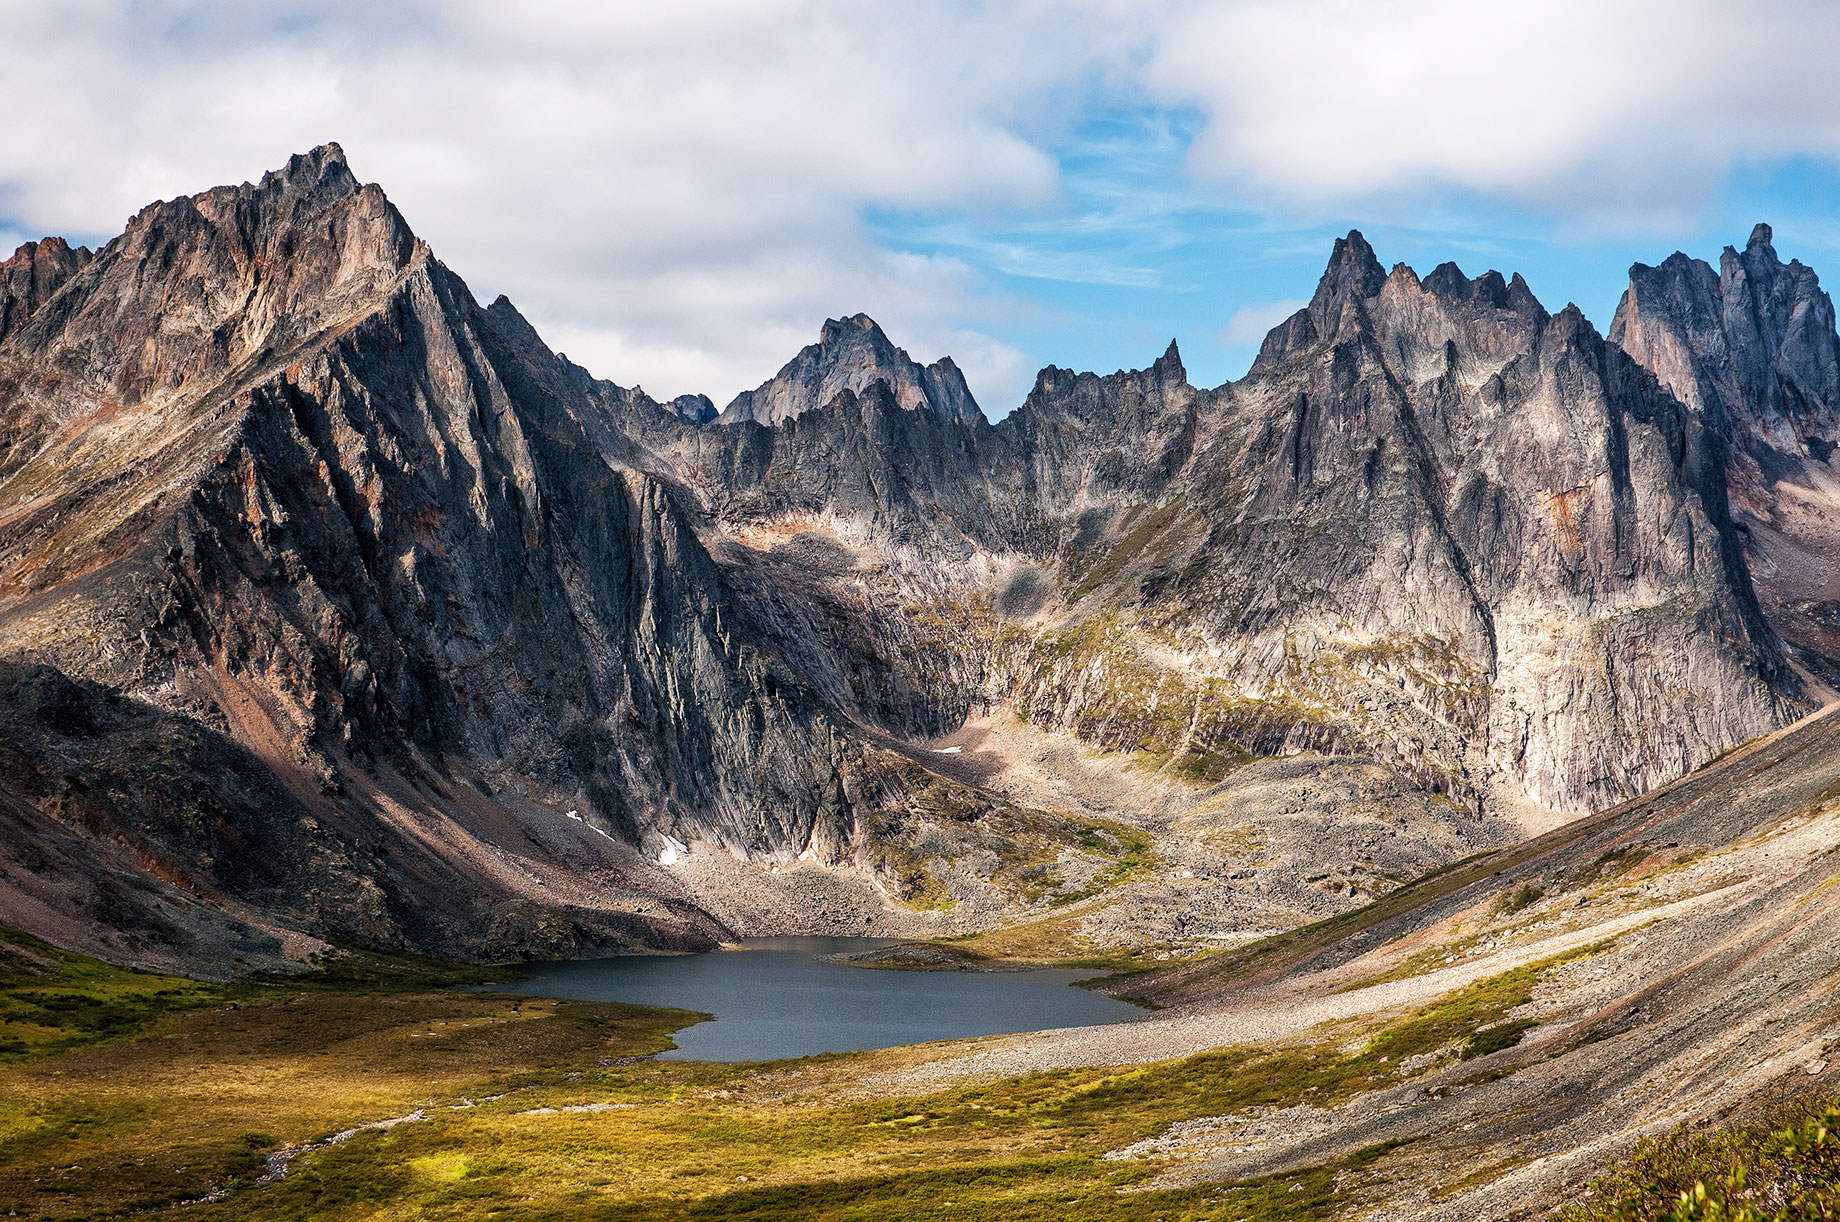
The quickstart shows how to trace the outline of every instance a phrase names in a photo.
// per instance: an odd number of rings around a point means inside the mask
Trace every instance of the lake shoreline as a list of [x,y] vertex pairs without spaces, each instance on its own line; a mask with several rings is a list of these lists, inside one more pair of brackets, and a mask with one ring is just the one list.
[[1074,986],[1091,977],[1091,969],[1025,965],[988,960],[972,951],[895,939],[798,937],[747,939],[736,949],[677,956],[635,955],[523,965],[527,978],[513,986],[483,985],[478,990],[545,997],[671,1007],[715,1016],[677,1033],[677,1048],[661,1054],[662,1059],[728,1062],[770,1060],[1119,1022],[1142,1014],[1138,1006]]

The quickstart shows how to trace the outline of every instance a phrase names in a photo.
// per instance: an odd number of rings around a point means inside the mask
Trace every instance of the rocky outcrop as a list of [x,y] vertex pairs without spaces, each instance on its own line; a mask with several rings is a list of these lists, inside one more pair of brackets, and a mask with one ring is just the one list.
[[804,349],[772,379],[755,389],[738,395],[716,420],[723,425],[747,421],[772,426],[829,403],[841,393],[861,393],[878,380],[886,384],[902,409],[928,411],[942,419],[970,424],[984,418],[956,364],[948,357],[923,367],[893,345],[872,318],[862,314],[825,322],[819,342]]
[[1035,513],[1057,519],[1074,518],[1089,535],[1099,517],[1119,507],[1158,498],[1173,490],[1194,455],[1202,411],[1220,398],[1190,387],[1175,341],[1150,368],[1101,376],[1052,367],[1042,370],[1026,402],[996,427],[1003,463],[1020,483],[1022,501]]
[[1482,762],[1545,806],[1576,812],[1620,800],[1687,771],[1801,707],[1748,585],[1719,479],[1696,460],[1701,424],[1621,352],[1605,343],[1574,306],[1550,316],[1521,282],[1490,273],[1470,280],[1448,263],[1421,280],[1403,264],[1386,274],[1356,233],[1338,247],[1310,307],[1275,332],[1247,380],[1232,387],[1244,457],[1218,449],[1195,465],[1207,474],[1196,493],[1234,512],[1213,515],[1208,538],[1170,592],[1204,624],[1281,683],[1286,672],[1393,672],[1417,704],[1482,749]]
[[[1044,369],[1023,407],[990,425],[949,360],[920,367],[864,316],[826,323],[821,340],[718,417],[701,395],[664,403],[591,375],[552,351],[507,299],[483,307],[332,145],[252,183],[152,205],[92,258],[46,242],[7,263],[0,344],[0,655],[44,669],[21,691],[68,685],[131,741],[180,733],[171,799],[76,828],[51,774],[76,747],[17,730],[12,814],[72,882],[14,890],[21,911],[84,912],[79,892],[130,859],[215,908],[205,945],[257,946],[262,924],[454,954],[507,955],[705,943],[722,932],[657,864],[688,845],[765,864],[802,859],[857,868],[902,897],[927,892],[919,845],[953,843],[980,800],[916,767],[913,747],[994,709],[1137,758],[1172,782],[1215,783],[1254,757],[1306,750],[1355,757],[1473,811],[1497,792],[1576,812],[1639,793],[1790,717],[1804,700],[1754,596],[1725,489],[1734,453],[1779,455],[1822,390],[1820,296],[1802,274],[1747,251],[1744,326],[1731,352],[1774,351],[1785,370],[1739,430],[1723,424],[1765,384],[1731,372],[1729,397],[1673,395],[1570,308],[1551,316],[1518,278],[1382,267],[1358,232],[1340,241],[1310,305],[1272,332],[1247,378],[1209,391],[1191,385],[1175,345],[1147,369],[1103,375]],[[261,885],[211,864],[269,838],[281,846]],[[268,771],[228,795],[188,773],[240,752],[229,772]],[[84,835],[116,855],[91,869],[76,861]],[[70,774],[133,790],[100,762]]]
[[28,242],[17,249],[12,257],[0,263],[0,340],[21,327],[29,316],[47,302],[65,282],[88,262],[93,253],[86,247],[71,248],[62,238],[49,237],[37,242]]
[[[1574,307],[1550,315],[1518,276],[1384,268],[1358,232],[1339,241],[1310,305],[1273,331],[1248,377],[1210,392],[1191,387],[1174,346],[1148,369],[1104,376],[1045,369],[1024,406],[997,425],[964,433],[902,409],[889,393],[844,394],[773,429],[739,426],[722,441],[659,444],[716,519],[739,531],[801,521],[875,557],[907,602],[1005,601],[1015,572],[1034,582],[1030,615],[1049,630],[1022,649],[997,626],[949,635],[952,683],[885,649],[880,664],[927,688],[944,707],[1006,701],[1110,749],[1142,748],[1203,770],[1247,752],[1303,746],[1373,753],[1431,788],[1476,801],[1498,782],[1546,807],[1576,813],[1625,799],[1684,772],[1805,707],[1752,590],[1717,462],[1717,431],[1596,332]],[[874,635],[875,605],[856,598],[853,636]],[[815,601],[849,601],[834,582]]]
[[700,425],[707,423],[716,418],[718,413],[713,403],[706,395],[698,394],[681,395],[671,401],[670,405],[680,419],[689,424]]
[[[243,744],[302,792],[355,801],[386,844],[420,834],[401,825],[401,809],[423,806],[472,829],[465,838],[499,844],[436,778],[462,768],[503,806],[512,798],[601,835],[612,863],[669,835],[750,855],[850,857],[859,792],[881,797],[859,748],[783,656],[705,548],[678,489],[624,460],[637,451],[610,441],[591,380],[543,347],[507,304],[488,311],[420,244],[377,188],[359,185],[330,145],[261,181],[149,207],[0,348],[8,414],[0,477],[10,511],[0,533],[0,649],[187,716]],[[515,929],[483,934],[477,905],[432,931],[403,929],[407,945],[450,952],[517,949]],[[436,909],[467,885],[415,874],[402,900]],[[414,801],[373,791],[383,773],[407,776]],[[633,894],[617,886],[588,905],[621,911]]]
[[1773,247],[1771,227],[1759,223],[1742,251],[1726,247],[1718,270],[1678,252],[1657,267],[1633,266],[1610,336],[1706,423],[1705,464],[1723,473],[1746,558],[1767,614],[1807,673],[1828,688],[1840,685],[1840,533],[1840,475],[1830,463],[1840,434],[1840,342],[1832,304],[1813,271],[1797,261],[1782,263]]

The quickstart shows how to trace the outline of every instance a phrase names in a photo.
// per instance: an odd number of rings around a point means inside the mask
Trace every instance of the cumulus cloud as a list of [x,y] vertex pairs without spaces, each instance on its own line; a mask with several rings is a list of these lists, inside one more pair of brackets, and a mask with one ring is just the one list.
[[1512,202],[1590,225],[1649,222],[1699,208],[1736,165],[1778,156],[1840,156],[1840,99],[1821,68],[1801,61],[1803,48],[1840,46],[1840,8],[1814,0],[1764,0],[1737,13],[1713,0],[1549,0],[1538,3],[1477,4],[1464,0],[1370,3],[1365,0],[1250,0],[1245,3],[1170,7],[1144,79],[1165,102],[1194,106],[1207,120],[1189,153],[1194,171],[1262,197],[1321,207],[1388,199],[1414,201],[1455,190]]
[[[1456,192],[1601,224],[1694,210],[1740,163],[1799,155],[1840,159],[1840,100],[1821,71],[1793,66],[1798,48],[1840,46],[1840,11],[1818,3],[1752,4],[1739,22],[1708,0],[1549,0],[1536,4],[1339,0],[1114,0],[833,4],[815,0],[677,0],[673,3],[312,0],[0,0],[12,107],[0,131],[0,233],[106,239],[144,202],[251,177],[328,138],[342,141],[359,176],[381,181],[420,234],[483,295],[508,292],[556,344],[599,374],[667,396],[700,389],[719,401],[766,378],[830,316],[867,310],[922,360],[953,352],[993,411],[1028,371],[1012,325],[1032,309],[1015,277],[1045,277],[1142,292],[1181,282],[1180,249],[1197,199],[1261,216],[1275,230],[1330,209],[1363,214]],[[1121,262],[1065,191],[1061,159],[1091,116],[1145,110],[1200,119],[1163,218],[1129,147],[1083,149],[1082,182],[1117,181],[1161,233],[1148,261]],[[890,212],[973,235],[950,249],[900,249],[869,221]],[[1228,332],[1247,335],[1277,307],[1247,305]],[[1057,235],[1018,251],[1012,235]]]
[[883,249],[864,227],[864,210],[1030,210],[1050,205],[1059,189],[1054,161],[1019,131],[1063,84],[1053,57],[998,57],[985,48],[1062,38],[1030,12],[953,6],[831,5],[784,0],[723,0],[665,5],[443,3],[389,7],[341,2],[274,6],[80,2],[0,9],[0,41],[15,48],[10,88],[41,103],[0,128],[0,217],[8,228],[108,237],[145,201],[255,176],[293,152],[337,138],[362,177],[380,179],[417,231],[482,293],[507,292],[595,372],[670,394],[699,389],[721,398],[765,378],[831,314],[868,310],[929,360],[968,332],[986,373],[1020,357],[977,331],[980,317],[1000,308],[961,262]]

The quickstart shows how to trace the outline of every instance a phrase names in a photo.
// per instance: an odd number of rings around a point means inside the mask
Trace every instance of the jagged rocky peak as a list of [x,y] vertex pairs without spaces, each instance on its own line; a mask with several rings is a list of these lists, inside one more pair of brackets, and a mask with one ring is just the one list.
[[220,379],[257,358],[278,356],[289,347],[378,303],[422,247],[378,186],[358,184],[336,144],[295,156],[257,183],[226,186],[149,205],[131,219],[124,233],[63,278],[57,309],[33,311],[4,338],[22,354],[61,347],[84,361],[85,381],[112,386],[127,404],[155,391]]
[[1347,236],[1336,240],[1328,265],[1307,309],[1317,335],[1333,336],[1341,326],[1344,313],[1350,308],[1376,295],[1388,277],[1371,246],[1358,230],[1351,230]]
[[1164,353],[1152,366],[1152,374],[1160,380],[1186,382],[1186,373],[1176,340],[1172,339]]
[[1804,669],[1831,687],[1840,687],[1840,586],[1833,581],[1834,557],[1840,549],[1840,476],[1831,462],[1840,434],[1840,343],[1833,306],[1813,270],[1795,260],[1784,265],[1774,249],[1771,226],[1758,224],[1742,250],[1726,246],[1717,269],[1678,251],[1656,267],[1634,264],[1609,337],[1702,420],[1726,487],[1760,602],[1774,627]]
[[750,421],[771,426],[827,404],[843,392],[860,393],[876,381],[886,382],[901,407],[911,410],[926,409],[944,420],[975,424],[983,416],[959,369],[949,356],[923,367],[890,341],[876,322],[863,313],[846,318],[826,320],[818,343],[805,348],[764,385],[738,395],[716,420],[722,425]]
[[1348,235],[1335,241],[1329,261],[1309,304],[1268,332],[1255,361],[1255,367],[1274,365],[1324,339],[1334,339],[1342,329],[1346,313],[1348,326],[1355,326],[1360,304],[1376,295],[1389,278],[1370,245],[1358,230],[1351,230]]
[[678,396],[669,401],[669,405],[682,421],[695,425],[705,424],[715,419],[718,414],[713,402],[706,394],[687,394]]
[[84,245],[73,249],[62,237],[48,237],[39,241],[25,243],[8,259],[0,263],[0,341],[23,325],[27,318],[54,295],[64,283],[91,260],[93,253]]
[[[1574,305],[1549,316],[1522,281],[1492,271],[1472,278],[1450,263],[1421,278],[1403,265],[1384,275],[1367,244],[1354,233],[1339,243],[1311,306],[1272,332],[1251,375],[1233,386],[1233,418],[1251,423],[1246,475],[1218,483],[1258,525],[1215,564],[1219,606],[1237,611],[1222,636],[1282,623],[1287,648],[1309,656],[1309,622],[1343,622],[1376,641],[1439,640],[1488,694],[1455,721],[1472,746],[1486,744],[1487,762],[1542,805],[1581,813],[1680,774],[1801,708],[1734,549],[1720,472],[1706,468],[1687,412],[1604,340]],[[1317,585],[1306,611],[1276,576],[1303,573]],[[1224,469],[1202,456],[1196,470]]]
[[1743,250],[1725,247],[1716,272],[1705,262],[1677,252],[1657,267],[1635,264],[1609,337],[1652,372],[1677,398],[1707,413],[1710,424],[1729,431],[1741,452],[1766,448],[1788,455],[1811,455],[1824,462],[1840,432],[1840,338],[1836,337],[1833,305],[1813,270],[1798,261],[1782,262],[1774,248],[1771,226],[1756,224]]
[[1176,341],[1172,339],[1162,356],[1147,367],[1102,375],[1050,365],[1039,370],[1034,387],[1014,416],[1018,423],[1029,420],[1087,420],[1115,426],[1121,409],[1156,414],[1169,405],[1186,406],[1193,395]]
[[1405,262],[1385,271],[1369,243],[1357,229],[1338,240],[1309,305],[1274,328],[1264,341],[1254,367],[1274,368],[1318,342],[1340,343],[1365,335],[1387,345],[1407,375],[1420,380],[1455,371],[1483,379],[1523,352],[1551,318],[1519,273],[1507,277],[1492,269],[1470,279],[1455,262],[1444,262],[1422,278]]

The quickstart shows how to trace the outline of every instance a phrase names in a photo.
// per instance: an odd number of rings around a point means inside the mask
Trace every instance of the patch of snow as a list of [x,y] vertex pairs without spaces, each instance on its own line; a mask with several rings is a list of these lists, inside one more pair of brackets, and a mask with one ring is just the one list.
[[680,856],[689,856],[689,850],[688,845],[665,833],[662,837],[664,841],[664,846],[658,857],[659,864],[668,866],[676,863]]
[[935,753],[940,754],[959,754],[962,750],[962,746],[955,745],[944,748],[935,749]]

